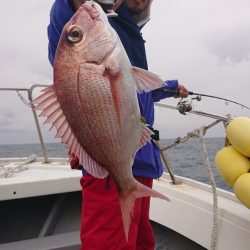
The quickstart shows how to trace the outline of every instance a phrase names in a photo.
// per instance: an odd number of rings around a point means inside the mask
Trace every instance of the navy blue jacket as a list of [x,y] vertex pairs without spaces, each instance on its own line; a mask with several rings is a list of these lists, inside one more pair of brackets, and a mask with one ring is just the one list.
[[[131,14],[123,3],[116,12],[118,13],[118,17],[112,18],[109,19],[111,26],[116,30],[127,53],[132,65],[145,69],[149,69],[148,68],[145,50],[145,42],[141,34],[141,29],[134,21]],[[69,4],[69,0],[56,0],[52,7],[50,15],[50,23],[48,27],[49,49],[49,59],[51,64],[53,65],[55,53],[60,36],[61,33],[64,26],[70,19],[74,13]],[[163,168],[159,150],[155,144],[152,141],[144,146],[137,152],[132,169],[135,176],[139,176],[153,178],[157,178],[161,176],[163,172]],[[141,112],[141,114],[146,120],[147,124],[152,127],[154,122],[154,103],[164,98],[169,97],[169,94],[162,89],[158,89],[150,92],[145,92],[138,94],[138,98]],[[167,80],[164,88],[171,89],[176,89],[178,85],[178,80],[173,80],[168,82]]]

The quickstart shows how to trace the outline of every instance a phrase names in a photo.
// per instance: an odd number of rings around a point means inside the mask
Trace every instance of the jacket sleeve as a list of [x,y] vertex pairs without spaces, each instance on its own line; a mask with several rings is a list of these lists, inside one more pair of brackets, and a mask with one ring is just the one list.
[[49,39],[48,48],[48,57],[51,64],[53,67],[54,59],[58,43],[64,26],[70,19],[73,15],[74,13],[69,2],[69,0],[56,0],[53,5],[50,12],[50,22],[47,29],[48,41]]
[[163,87],[153,90],[152,93],[153,101],[156,102],[160,101],[161,100],[169,97],[173,97],[175,95],[174,93],[170,93],[164,90],[176,90],[178,86],[178,80],[167,80],[164,85]]

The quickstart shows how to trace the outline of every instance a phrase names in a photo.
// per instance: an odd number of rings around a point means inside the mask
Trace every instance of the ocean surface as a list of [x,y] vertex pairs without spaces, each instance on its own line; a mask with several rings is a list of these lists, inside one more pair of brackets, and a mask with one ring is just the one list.
[[[204,164],[204,157],[201,145],[199,139],[189,139],[186,143],[179,144],[175,147],[171,148],[166,151],[167,157],[174,174],[186,177],[203,182],[203,183],[210,184],[207,170]],[[25,157],[35,153],[38,156],[42,156],[40,146],[39,144],[11,144],[7,145],[0,145],[0,158],[17,157]],[[205,141],[213,174],[216,182],[217,187],[227,190],[232,192],[232,189],[223,182],[217,172],[214,162],[214,158],[218,150],[222,148],[224,145],[225,138],[206,138]],[[48,157],[67,157],[67,151],[64,145],[56,143],[50,143],[46,145],[46,149]],[[162,139],[161,142],[162,146],[167,146],[173,143],[176,139]]]

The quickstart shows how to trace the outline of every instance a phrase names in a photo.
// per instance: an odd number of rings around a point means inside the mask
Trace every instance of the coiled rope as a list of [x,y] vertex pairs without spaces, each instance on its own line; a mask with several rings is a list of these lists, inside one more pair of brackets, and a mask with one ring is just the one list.
[[5,178],[10,177],[15,173],[29,169],[28,168],[27,164],[28,164],[36,160],[37,156],[34,154],[33,154],[30,156],[23,162],[14,167],[8,167],[9,163],[1,163],[0,166],[0,177],[1,177]]

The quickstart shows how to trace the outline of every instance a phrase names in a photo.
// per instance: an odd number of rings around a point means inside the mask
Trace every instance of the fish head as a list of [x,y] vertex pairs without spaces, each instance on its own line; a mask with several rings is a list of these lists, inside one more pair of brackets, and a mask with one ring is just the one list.
[[64,27],[58,46],[55,60],[62,62],[83,63],[85,62],[90,63],[101,64],[114,48],[116,43],[117,38],[117,34],[110,25],[107,17],[100,5],[94,2],[86,2],[81,6],[70,20]]

